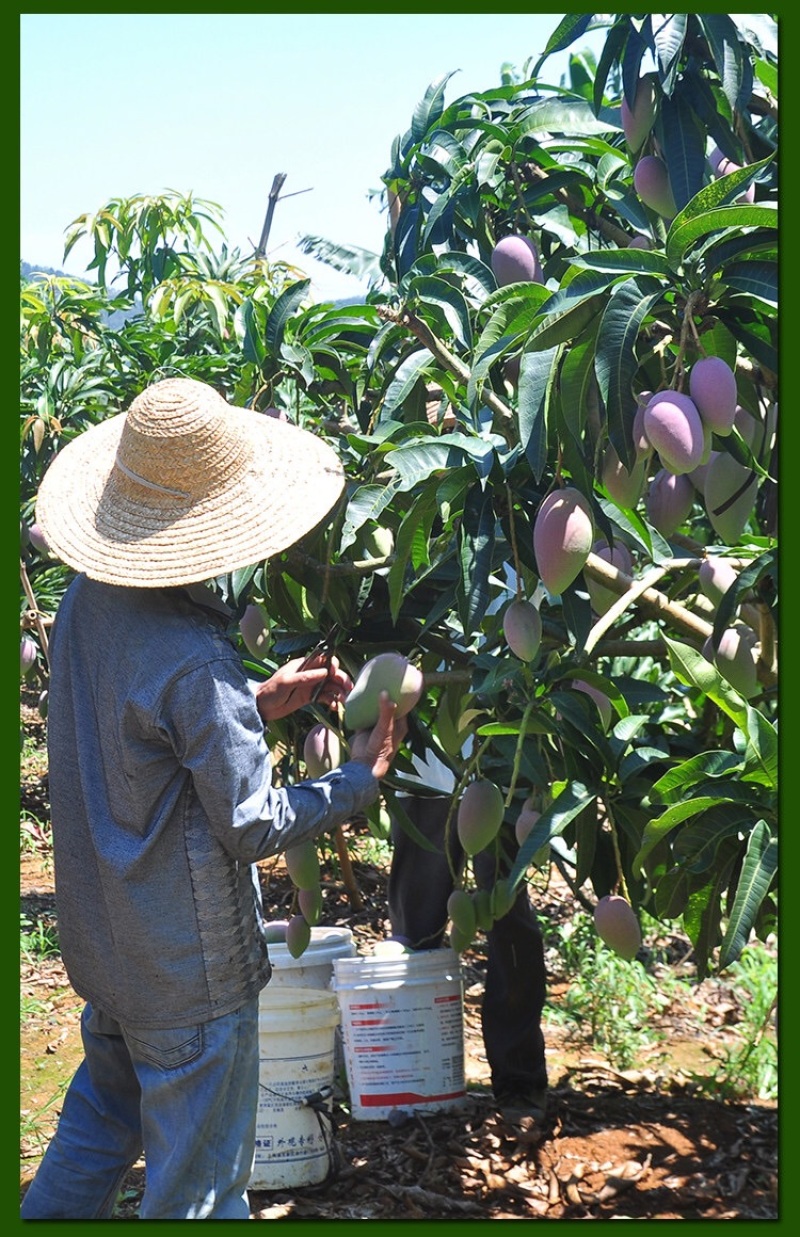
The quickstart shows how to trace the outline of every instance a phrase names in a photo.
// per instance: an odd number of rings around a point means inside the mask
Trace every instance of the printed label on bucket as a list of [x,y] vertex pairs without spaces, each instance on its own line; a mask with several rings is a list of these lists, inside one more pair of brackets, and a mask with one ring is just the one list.
[[346,1020],[343,1025],[348,1071],[354,1115],[359,1108],[378,1119],[394,1107],[422,1106],[432,1108],[448,1107],[465,1096],[462,994],[460,988],[431,997],[430,989],[411,985],[398,990],[359,991],[348,995]]

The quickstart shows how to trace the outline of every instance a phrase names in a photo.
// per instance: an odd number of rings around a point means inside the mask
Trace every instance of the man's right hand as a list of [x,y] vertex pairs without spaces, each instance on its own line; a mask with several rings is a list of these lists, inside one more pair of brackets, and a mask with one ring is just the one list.
[[350,742],[350,759],[368,765],[376,779],[381,780],[387,775],[408,728],[405,717],[396,718],[396,705],[385,691],[380,696],[380,711],[378,720],[372,730],[362,730],[355,733]]

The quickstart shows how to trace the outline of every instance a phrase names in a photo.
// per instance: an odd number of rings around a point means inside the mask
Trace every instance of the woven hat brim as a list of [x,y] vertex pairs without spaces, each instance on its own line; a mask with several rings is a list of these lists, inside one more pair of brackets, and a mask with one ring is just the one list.
[[345,481],[342,465],[333,448],[310,432],[291,424],[247,410],[231,408],[228,416],[238,418],[253,447],[248,464],[229,486],[197,501],[160,495],[143,488],[139,494],[113,466],[126,415],[120,414],[91,427],[60,450],[45,474],[37,495],[36,516],[52,553],[72,568],[96,580],[124,586],[173,586],[201,581],[262,561],[290,547],[324,520],[341,494]]

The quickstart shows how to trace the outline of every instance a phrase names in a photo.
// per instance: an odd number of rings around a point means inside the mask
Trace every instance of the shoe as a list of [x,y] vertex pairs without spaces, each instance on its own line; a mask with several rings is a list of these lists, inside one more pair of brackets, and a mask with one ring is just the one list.
[[517,1091],[503,1091],[496,1095],[495,1099],[498,1113],[505,1122],[512,1125],[539,1125],[545,1120],[547,1104],[547,1089],[530,1089]]

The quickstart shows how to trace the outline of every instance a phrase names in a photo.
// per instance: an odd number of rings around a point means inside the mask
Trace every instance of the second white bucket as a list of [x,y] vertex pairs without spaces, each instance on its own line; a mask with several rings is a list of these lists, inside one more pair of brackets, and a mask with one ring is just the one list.
[[333,986],[339,1005],[351,1114],[357,1120],[386,1120],[395,1109],[411,1109],[432,1112],[455,1108],[466,1098],[464,1058],[463,979],[458,955],[448,947],[385,957],[359,957],[335,960]]
[[[332,1169],[334,1152],[330,1101],[334,1076],[334,1033],[340,1017],[334,993],[316,988],[276,987],[270,983],[261,991],[259,1006],[259,1090],[254,1167],[249,1184],[251,1189],[273,1190],[321,1183]],[[326,1100],[309,1104],[321,1090]]]
[[356,956],[356,951],[352,931],[346,928],[316,926],[311,929],[310,944],[298,959],[291,955],[285,942],[269,942],[268,953],[273,969],[270,985],[277,986],[308,987],[331,989],[333,974],[333,963],[336,958]]

